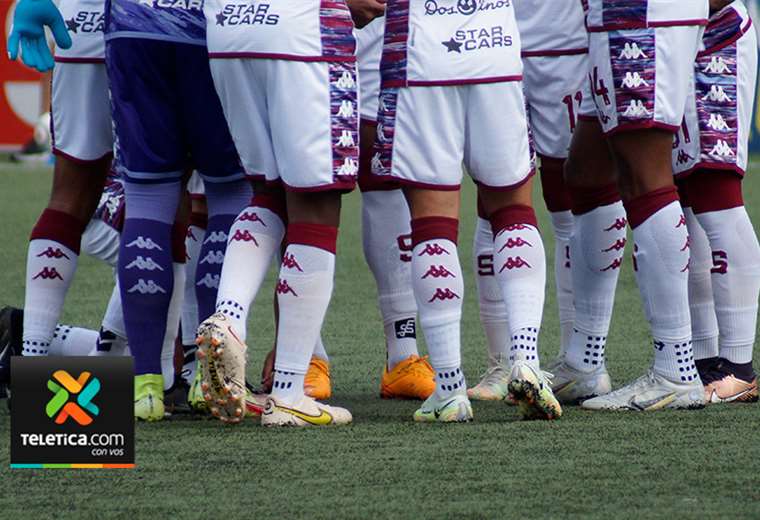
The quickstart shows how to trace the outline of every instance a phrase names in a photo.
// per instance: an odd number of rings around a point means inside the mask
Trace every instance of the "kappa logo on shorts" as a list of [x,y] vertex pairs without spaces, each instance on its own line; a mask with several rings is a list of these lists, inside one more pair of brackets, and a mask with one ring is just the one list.
[[337,142],[337,146],[343,148],[347,148],[354,147],[356,143],[350,130],[343,130]]
[[464,51],[467,52],[493,48],[510,47],[514,43],[511,35],[505,34],[503,26],[494,26],[492,27],[484,27],[476,29],[467,29],[457,30],[451,38],[447,41],[442,41],[441,44],[447,49],[447,53],[455,52],[460,54]]
[[694,158],[685,151],[681,149],[681,150],[678,151],[677,158],[677,164],[680,165],[688,163],[694,159]]
[[703,101],[710,101],[722,104],[729,103],[733,100],[725,92],[721,85],[711,85],[709,92],[704,96],[702,98]]
[[142,270],[152,271],[158,269],[160,272],[165,270],[150,257],[144,258],[141,256],[137,256],[137,258],[130,263],[124,268],[128,270],[135,268]]
[[641,58],[648,58],[647,54],[643,52],[636,42],[626,42],[618,58],[620,59],[633,60],[637,60]]
[[511,0],[458,0],[454,1],[440,0],[426,0],[424,4],[425,15],[461,15],[468,16],[480,11],[485,11],[509,8],[511,5]]
[[716,131],[727,131],[731,129],[721,114],[711,113],[707,125],[708,127]]
[[347,100],[343,100],[338,111],[338,117],[349,118],[353,117],[355,113],[354,104],[352,101]]
[[723,74],[732,72],[729,66],[725,61],[722,56],[712,56],[710,61],[702,71],[706,73],[717,74]]
[[621,88],[625,88],[632,89],[638,88],[642,86],[649,86],[649,83],[640,76],[639,72],[626,72],[625,76],[621,83]]
[[355,177],[358,173],[358,165],[356,161],[350,157],[346,157],[342,165],[338,170],[337,175],[341,177]]
[[636,119],[647,118],[651,116],[651,114],[644,104],[643,100],[636,100],[632,99],[629,104],[629,105],[623,113],[622,116],[627,118]]
[[711,155],[719,157],[732,157],[735,155],[733,151],[727,142],[719,139],[710,152],[710,156]]
[[232,3],[224,5],[221,10],[216,15],[216,25],[221,26],[260,25],[278,25],[280,14],[270,13],[271,5],[267,3],[260,3],[256,4],[252,1],[247,3]]
[[65,21],[68,31],[75,34],[97,33],[95,32],[104,33],[105,15],[102,11],[80,11],[71,18]]

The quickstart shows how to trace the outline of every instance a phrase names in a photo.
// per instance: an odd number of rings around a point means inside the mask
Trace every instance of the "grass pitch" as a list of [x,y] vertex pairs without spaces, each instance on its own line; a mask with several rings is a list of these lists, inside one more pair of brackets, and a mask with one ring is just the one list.
[[[384,361],[384,343],[373,281],[361,253],[360,197],[357,192],[345,198],[334,295],[323,335],[332,360],[335,403],[351,408],[356,423],[349,427],[303,430],[265,430],[252,420],[234,428],[203,419],[175,419],[157,424],[137,424],[137,470],[9,470],[9,418],[5,406],[0,406],[0,519],[120,517],[187,518],[351,517],[355,518],[550,517],[727,517],[748,518],[760,516],[760,491],[757,471],[760,458],[760,407],[751,405],[724,405],[693,412],[591,413],[569,406],[559,422],[519,422],[515,409],[499,403],[474,403],[475,423],[463,425],[421,425],[411,422],[417,403],[379,400],[379,381]],[[49,193],[51,175],[47,168],[0,165],[0,239],[0,303],[22,306],[27,237]],[[651,360],[651,344],[628,259],[618,287],[615,312],[608,344],[608,362],[615,385],[642,374]],[[460,255],[467,278],[463,326],[463,358],[468,381],[474,384],[485,367],[485,340],[479,324],[470,257],[474,218],[474,191],[469,181],[463,192]],[[98,328],[112,287],[112,275],[106,266],[84,256],[64,310],[62,322]],[[257,381],[262,358],[273,342],[272,275],[252,311],[249,336],[252,380]],[[556,354],[559,332],[550,258],[546,308],[540,342],[543,360]],[[760,182],[751,172],[745,185],[746,204],[755,223],[760,223]],[[554,255],[550,223],[537,193],[537,202],[547,253]]]

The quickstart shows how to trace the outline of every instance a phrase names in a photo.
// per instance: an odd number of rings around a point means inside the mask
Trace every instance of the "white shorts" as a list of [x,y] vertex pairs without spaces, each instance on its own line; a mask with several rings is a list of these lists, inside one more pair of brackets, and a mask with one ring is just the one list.
[[293,191],[350,190],[354,188],[358,172],[358,133],[357,78],[355,64],[350,62],[320,62],[234,58],[236,59],[210,59],[211,72],[235,144],[248,175],[283,184],[286,189]]
[[431,189],[448,190],[458,189],[461,183],[463,162],[475,182],[486,187],[505,190],[515,188],[527,180],[533,172],[529,147],[526,111],[521,81],[467,85],[422,87],[390,88],[381,91],[376,144],[372,164],[373,175],[397,181],[402,184]]
[[56,62],[53,72],[51,110],[51,129],[53,153],[63,156],[74,161],[85,162],[98,160],[112,154],[113,148],[112,124],[107,75],[105,65],[101,63],[68,63]]
[[590,33],[590,49],[592,88],[600,122],[605,133],[646,128],[660,128],[676,132],[682,121],[687,98],[693,87],[693,65],[699,46],[704,26],[693,25],[689,26],[674,26]]
[[583,88],[587,81],[586,75],[578,72],[588,70],[588,54],[579,54],[575,55],[524,57],[523,82],[534,146],[537,154],[551,158],[562,159],[567,157],[571,138],[583,100]]
[[698,169],[732,170],[744,176],[748,159],[749,138],[757,77],[758,58],[757,53],[757,36],[743,5],[738,8],[746,15],[742,18],[729,9],[718,22],[713,33],[713,18],[704,35],[705,45],[711,46],[699,53],[694,65],[695,85],[689,96],[683,123],[675,139],[672,160],[675,176],[684,176]]
[[363,28],[355,31],[357,66],[359,77],[359,102],[361,119],[374,122],[377,117],[381,78],[380,73],[380,63],[382,54],[385,19],[381,17],[374,20]]
[[188,181],[186,189],[192,198],[203,198],[205,195],[205,188],[203,180],[201,176],[197,170],[194,170]]

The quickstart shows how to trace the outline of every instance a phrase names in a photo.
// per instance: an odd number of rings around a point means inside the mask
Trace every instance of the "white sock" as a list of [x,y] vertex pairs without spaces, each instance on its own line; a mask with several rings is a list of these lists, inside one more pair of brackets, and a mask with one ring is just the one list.
[[751,362],[756,332],[758,305],[758,295],[760,291],[760,246],[754,229],[744,206],[724,210],[701,213],[695,215],[706,232],[712,250],[714,265],[711,278],[716,312],[720,333],[720,356],[734,363],[741,364]]
[[491,222],[494,233],[494,267],[506,307],[510,333],[510,362],[524,361],[534,368],[539,369],[539,356],[537,348],[537,338],[541,323],[545,295],[546,273],[546,259],[542,239],[535,225],[535,214],[532,208],[525,206],[510,206],[501,209],[492,215]]
[[500,286],[495,276],[493,248],[493,237],[490,221],[478,217],[473,244],[473,268],[476,278],[480,320],[486,336],[488,351],[488,366],[492,367],[500,363],[506,364],[509,356],[509,326],[507,320],[507,311],[503,299]]
[[707,236],[698,221],[690,207],[684,207],[683,211],[686,219],[690,245],[690,260],[688,278],[688,289],[692,336],[692,346],[696,360],[718,357],[718,340],[719,332],[713,297],[712,285],[710,272],[713,266],[712,253]]
[[323,360],[326,362],[329,362],[329,358],[324,345],[322,338],[320,334],[314,348],[313,352],[313,356],[314,356]]
[[88,356],[95,347],[97,343],[99,335],[98,331],[65,325],[59,324],[55,328],[52,340],[49,346],[48,356]]
[[568,347],[572,333],[575,313],[570,255],[570,240],[573,234],[574,220],[572,212],[568,211],[550,212],[550,216],[555,238],[555,251],[554,266],[555,280],[561,338],[560,339],[560,356],[564,355]]
[[416,320],[417,308],[411,281],[411,241],[410,216],[408,206],[401,190],[362,192],[362,235],[364,255],[377,284],[379,306],[382,317],[387,350],[387,369],[392,370],[398,363],[414,355],[419,355],[416,338]]
[[120,336],[112,331],[101,326],[95,345],[88,354],[90,356],[129,356],[130,353],[127,342],[126,337]]
[[88,224],[81,238],[81,252],[102,260],[110,266],[116,268],[117,264],[121,233],[102,220],[92,219]]
[[28,356],[47,355],[49,346],[63,307],[64,299],[77,268],[78,255],[70,249],[58,242],[46,239],[35,239],[30,241],[27,256],[23,335],[23,355]]
[[[691,328],[688,297],[688,275],[689,253],[686,221],[678,201],[674,200],[654,212],[633,228],[635,273],[645,312],[650,325],[654,342],[654,371],[671,381],[688,383],[698,378],[691,343]],[[648,199],[658,192],[639,197],[645,206]],[[635,204],[627,207],[629,218],[635,210]]]
[[167,318],[167,326],[164,338],[161,354],[161,366],[164,383],[164,390],[167,390],[173,386],[175,375],[174,360],[176,340],[178,336],[182,304],[185,288],[186,275],[184,263],[175,262],[172,264],[174,279],[174,283]]
[[[279,316],[277,339],[277,353],[275,365],[275,385],[272,390],[272,396],[292,404],[303,396],[303,377],[306,373],[315,346],[317,342],[331,297],[334,283],[335,257],[334,252],[337,230],[328,226],[312,225],[298,223],[288,225],[289,243],[284,255],[277,285]],[[324,235],[331,235],[325,248],[317,246],[317,237]],[[316,245],[306,245],[299,242],[308,235],[310,243]],[[293,382],[295,389],[288,384]]]
[[221,275],[216,307],[217,311],[225,314],[233,321],[233,327],[243,342],[246,338],[246,323],[250,306],[262,284],[274,256],[278,252],[285,234],[285,226],[279,215],[270,209],[256,206],[249,206],[237,217],[230,230],[228,243]]
[[576,316],[570,345],[566,353],[565,360],[570,366],[581,371],[592,372],[605,363],[605,348],[613,310],[615,294],[626,243],[626,216],[622,203],[618,201],[575,216],[575,229],[571,242],[571,266],[574,290]]
[[419,312],[419,319],[427,344],[430,362],[436,374],[436,394],[441,397],[462,391],[462,387],[439,375],[446,373],[461,373],[461,346],[460,327],[464,289],[464,283],[455,240],[458,232],[458,220],[450,218],[431,217],[412,220],[412,234],[414,245],[412,256],[412,284]]
[[196,271],[202,244],[202,240],[205,234],[205,229],[193,225],[189,225],[185,245],[187,253],[186,270],[186,278],[184,290],[184,298],[182,308],[181,322],[182,332],[182,341],[183,345],[195,345],[196,334],[199,323],[197,297],[196,299],[195,286]]

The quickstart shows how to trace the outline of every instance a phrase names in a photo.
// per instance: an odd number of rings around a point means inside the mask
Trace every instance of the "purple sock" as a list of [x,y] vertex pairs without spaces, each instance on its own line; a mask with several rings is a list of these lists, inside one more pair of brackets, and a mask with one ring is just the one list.
[[121,238],[118,272],[126,332],[130,349],[135,361],[135,375],[150,374],[161,374],[160,356],[167,325],[167,317],[173,286],[171,230],[180,196],[181,185],[177,182],[154,184],[139,184],[127,182],[125,186],[125,196],[127,211]]
[[236,217],[248,204],[252,196],[251,184],[246,179],[223,183],[204,182],[208,211],[208,222],[199,257],[199,261],[196,271],[196,296],[198,304],[198,317],[201,322],[214,313],[222,266],[227,245],[227,236],[230,228]]

